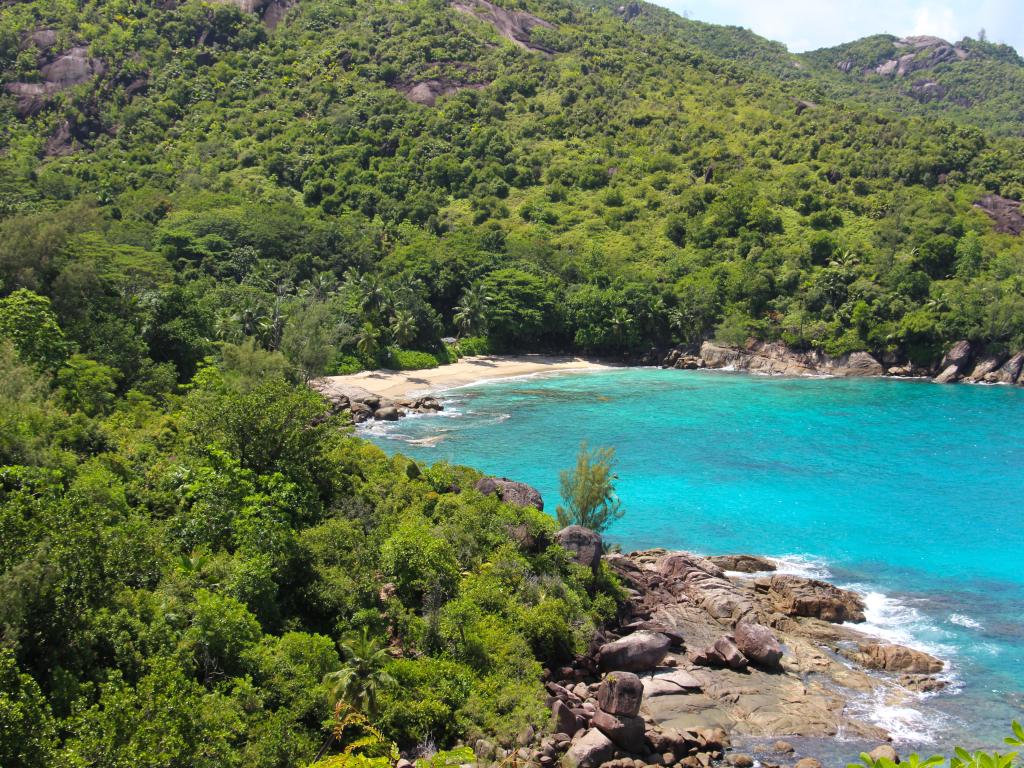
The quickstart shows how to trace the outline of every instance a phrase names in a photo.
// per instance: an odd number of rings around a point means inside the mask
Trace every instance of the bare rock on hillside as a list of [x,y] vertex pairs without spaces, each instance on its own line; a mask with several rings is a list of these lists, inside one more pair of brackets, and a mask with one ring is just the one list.
[[1021,209],[1021,202],[993,194],[987,194],[973,205],[983,211],[994,221],[996,232],[1018,235],[1024,234],[1024,214]]
[[553,29],[554,25],[527,12],[507,10],[486,0],[458,0],[451,5],[455,10],[488,22],[504,37],[523,49],[552,54],[553,50],[531,40],[531,30],[537,27]]
[[541,494],[530,485],[505,478],[481,478],[474,486],[476,490],[485,495],[497,495],[504,502],[521,506],[531,506],[543,512],[544,504]]
[[411,101],[426,106],[434,106],[439,98],[451,95],[460,91],[469,89],[478,90],[485,88],[486,83],[470,83],[438,78],[424,80],[413,83],[404,83],[397,86],[397,90],[407,97]]

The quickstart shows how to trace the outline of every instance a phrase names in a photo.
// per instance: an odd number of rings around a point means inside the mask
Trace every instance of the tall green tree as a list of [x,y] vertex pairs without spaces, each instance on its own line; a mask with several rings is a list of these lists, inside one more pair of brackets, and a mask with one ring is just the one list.
[[390,658],[384,645],[364,627],[361,632],[339,646],[345,661],[341,668],[327,674],[324,681],[330,686],[331,704],[341,700],[370,717],[376,715],[378,707],[378,697],[384,689],[395,684],[395,679],[385,670]]
[[63,363],[68,354],[68,346],[49,299],[26,289],[20,289],[0,300],[0,337],[8,340],[13,344],[22,360],[42,370],[53,371]]
[[556,514],[560,526],[579,525],[601,533],[613,522],[623,516],[624,512],[615,491],[615,448],[607,447],[589,449],[585,441],[580,446],[575,467],[571,470],[563,470],[560,474],[560,494],[565,505],[557,505]]

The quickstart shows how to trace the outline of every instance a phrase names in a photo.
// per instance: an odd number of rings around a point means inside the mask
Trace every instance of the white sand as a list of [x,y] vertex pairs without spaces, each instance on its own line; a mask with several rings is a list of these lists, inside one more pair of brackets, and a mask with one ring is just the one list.
[[580,358],[564,356],[524,355],[520,356],[481,356],[464,358],[455,363],[431,369],[404,372],[387,370],[366,371],[350,375],[326,377],[314,383],[316,388],[328,396],[352,387],[360,387],[382,397],[400,398],[414,394],[434,393],[441,390],[488,380],[515,377],[548,372],[598,370],[613,367]]

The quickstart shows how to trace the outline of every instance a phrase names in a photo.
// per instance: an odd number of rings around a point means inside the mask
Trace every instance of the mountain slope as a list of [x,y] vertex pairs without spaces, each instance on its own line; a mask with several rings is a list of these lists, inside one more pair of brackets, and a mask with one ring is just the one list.
[[[934,363],[949,342],[966,336],[1002,351],[1021,346],[1024,325],[1019,240],[998,232],[976,203],[988,194],[1019,200],[1024,182],[1022,142],[951,122],[905,118],[828,96],[832,82],[801,71],[776,46],[764,45],[741,61],[722,58],[742,49],[747,34],[700,25],[649,7],[595,7],[550,0],[506,8],[480,0],[452,5],[433,0],[404,3],[303,1],[272,29],[255,14],[230,5],[132,6],[102,3],[64,14],[37,3],[4,7],[4,208],[8,213],[0,260],[5,290],[24,286],[51,296],[81,350],[119,368],[127,385],[152,363],[169,364],[186,376],[216,341],[252,337],[273,350],[317,316],[330,325],[316,369],[356,357],[369,365],[395,340],[394,317],[404,311],[402,346],[436,349],[441,336],[456,333],[456,304],[477,281],[490,299],[464,331],[487,334],[497,348],[568,347],[617,355],[715,335],[728,342],[751,336],[839,353],[863,348],[888,359]],[[174,276],[148,268],[146,291],[184,293],[197,308],[185,334],[171,307],[163,315],[149,303],[107,307],[99,321],[88,301],[58,294],[73,273],[96,271],[106,252],[173,267]],[[129,354],[119,338],[143,327],[149,336]],[[314,278],[341,288],[303,294]],[[383,279],[385,299],[358,300]]]

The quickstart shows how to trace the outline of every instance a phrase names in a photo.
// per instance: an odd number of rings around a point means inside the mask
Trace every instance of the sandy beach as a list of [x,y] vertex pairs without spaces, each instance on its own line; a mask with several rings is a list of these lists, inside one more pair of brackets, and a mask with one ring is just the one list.
[[556,371],[576,371],[605,369],[612,366],[570,356],[524,355],[520,356],[481,356],[464,358],[455,363],[432,369],[409,371],[376,370],[341,376],[324,377],[313,385],[327,396],[353,387],[360,387],[376,395],[394,399],[416,394],[425,394],[487,380],[514,377]]

